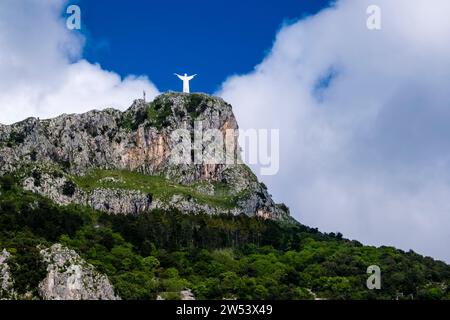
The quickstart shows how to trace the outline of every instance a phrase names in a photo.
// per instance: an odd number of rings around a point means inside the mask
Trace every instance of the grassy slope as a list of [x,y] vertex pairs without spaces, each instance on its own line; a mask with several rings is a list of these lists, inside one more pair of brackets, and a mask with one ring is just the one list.
[[150,193],[155,198],[167,201],[171,199],[173,195],[180,195],[186,198],[193,198],[200,203],[207,204],[213,206],[227,209],[235,207],[236,197],[230,196],[227,188],[224,184],[216,182],[211,184],[214,186],[214,195],[207,195],[196,190],[197,187],[201,187],[202,182],[196,183],[188,186],[176,183],[160,176],[150,176],[135,172],[123,170],[103,170],[97,169],[91,171],[84,176],[79,176],[73,177],[74,182],[82,189],[88,191],[92,191],[97,188],[113,188],[133,190],[138,190],[146,193]]

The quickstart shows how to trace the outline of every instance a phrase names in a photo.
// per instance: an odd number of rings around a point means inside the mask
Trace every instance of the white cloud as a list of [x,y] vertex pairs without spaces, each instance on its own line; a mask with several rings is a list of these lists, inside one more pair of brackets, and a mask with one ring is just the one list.
[[[443,0],[428,1],[388,0],[367,1],[359,0],[341,0],[333,7],[283,28],[279,33],[270,54],[250,74],[228,78],[219,94],[233,105],[241,128],[280,128],[281,144],[281,161],[279,175],[264,178],[277,199],[286,202],[291,208],[293,215],[303,223],[328,231],[342,231],[345,236],[376,245],[393,245],[450,261],[450,252],[447,247],[450,242],[450,94],[450,23],[448,17],[450,2]],[[366,8],[373,3],[382,9],[382,31],[369,31],[366,27]]]
[[65,19],[61,14],[65,13],[66,0],[45,0],[41,1],[25,0],[2,0],[0,6],[0,123],[12,123],[30,116],[51,117],[64,113],[84,112],[96,108],[115,107],[123,110],[130,105],[132,100],[142,96],[142,91],[146,90],[149,100],[159,93],[156,87],[145,77],[130,76],[122,80],[116,73],[104,70],[100,66],[81,59],[84,42],[84,38],[79,32],[67,29]]

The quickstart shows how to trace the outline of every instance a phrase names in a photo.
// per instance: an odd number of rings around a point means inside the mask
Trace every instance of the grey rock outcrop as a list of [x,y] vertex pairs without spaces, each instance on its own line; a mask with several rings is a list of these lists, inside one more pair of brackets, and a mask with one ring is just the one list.
[[188,290],[183,290],[180,292],[180,296],[181,300],[196,300],[194,295],[190,289],[186,289]]
[[109,213],[118,214],[116,213],[132,214],[136,214],[147,211],[152,209],[152,200],[151,195],[145,194],[139,191],[133,190],[109,189],[95,189],[89,197],[88,204],[94,209]]
[[93,266],[84,261],[75,251],[66,248],[59,244],[54,244],[49,248],[41,249],[40,253],[47,264],[47,276],[39,285],[39,294],[45,300],[118,300],[120,298],[114,294],[114,289],[106,276],[99,273],[95,270]]
[[11,255],[10,254],[6,249],[2,249],[4,250],[0,252],[0,299],[12,299],[15,297],[15,293],[13,287],[13,282],[11,276],[10,269],[8,263],[8,261]]
[[57,176],[44,172],[35,170],[32,172],[39,172],[39,178],[33,177],[32,176],[24,178],[22,185],[24,189],[44,196],[61,205],[66,205],[72,203],[86,204],[88,195],[82,190],[79,188],[75,188],[73,194],[64,194],[64,185],[70,181],[66,177],[62,176]]
[[[141,100],[136,100],[126,112],[110,109],[99,111],[95,110],[82,114],[62,115],[56,118],[45,120],[30,118],[10,126],[0,125],[0,173],[16,171],[24,164],[35,161],[57,163],[69,173],[79,175],[92,168],[114,168],[139,171],[151,175],[162,174],[182,182],[191,182],[203,179],[218,180],[226,165],[172,165],[169,160],[172,149],[176,142],[171,139],[170,135],[174,130],[183,128],[193,130],[193,120],[201,120],[204,131],[212,128],[222,130],[238,128],[230,105],[219,98],[213,98],[206,95],[191,95],[168,93],[158,97],[150,105]],[[149,115],[149,110],[153,111],[154,115]]]

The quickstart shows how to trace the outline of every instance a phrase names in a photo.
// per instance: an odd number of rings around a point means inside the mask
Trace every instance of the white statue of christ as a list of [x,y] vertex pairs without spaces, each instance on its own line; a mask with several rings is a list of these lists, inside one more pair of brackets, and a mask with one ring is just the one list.
[[183,92],[186,93],[190,93],[189,82],[189,81],[193,79],[197,74],[195,74],[191,76],[187,76],[187,74],[184,74],[184,76],[182,76],[178,74],[175,73],[176,76],[183,81]]

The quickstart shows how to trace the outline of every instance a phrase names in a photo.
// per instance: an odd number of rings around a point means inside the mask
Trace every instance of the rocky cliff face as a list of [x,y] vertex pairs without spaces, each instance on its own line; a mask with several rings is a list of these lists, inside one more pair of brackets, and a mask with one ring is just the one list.
[[47,277],[39,284],[39,293],[42,299],[47,300],[117,300],[121,299],[115,295],[113,287],[106,276],[95,271],[94,267],[86,262],[74,251],[64,247],[59,244],[55,244],[49,248],[40,250],[43,259],[47,264]]
[[15,293],[13,289],[13,282],[11,277],[9,265],[8,266],[8,261],[10,257],[10,253],[5,249],[2,249],[4,250],[0,252],[0,299],[12,299],[16,297]]
[[[30,118],[10,126],[0,125],[0,174],[13,173],[20,177],[26,189],[45,195],[60,204],[79,203],[110,213],[136,214],[150,209],[174,207],[184,212],[204,211],[211,214],[222,213],[257,215],[267,218],[282,219],[288,216],[287,208],[274,203],[264,186],[260,184],[248,167],[240,163],[237,135],[231,132],[238,128],[231,106],[221,99],[201,94],[188,94],[169,93],[158,96],[151,104],[137,99],[126,112],[110,109],[75,115],[62,115],[54,119],[44,120]],[[210,139],[223,139],[226,150],[236,158],[236,163],[172,162],[174,153],[180,151],[179,144],[187,136],[174,138],[174,132],[182,128],[192,139],[196,134],[193,130],[199,126],[202,135],[215,128],[221,135]],[[137,184],[132,180],[119,177],[122,171],[135,172],[144,176],[164,178],[164,183],[173,187],[170,195],[148,187],[145,183]],[[197,153],[207,157],[212,151],[189,140],[193,148],[186,153],[189,160],[196,160]],[[95,180],[88,184],[84,178],[101,174],[103,181]],[[159,188],[164,189],[165,185],[158,184]],[[177,194],[177,188],[185,191]],[[191,193],[185,188],[192,188]]]
[[14,278],[11,274],[9,263],[12,256],[5,248],[0,253],[0,299],[32,299],[55,300],[116,300],[121,299],[114,293],[114,289],[109,280],[106,276],[96,271],[93,266],[89,264],[84,260],[73,250],[71,250],[59,244],[55,244],[48,248],[39,248],[43,263],[47,266],[47,275],[39,284],[38,291],[39,295],[35,296],[30,292],[23,295],[18,295],[14,289]]

